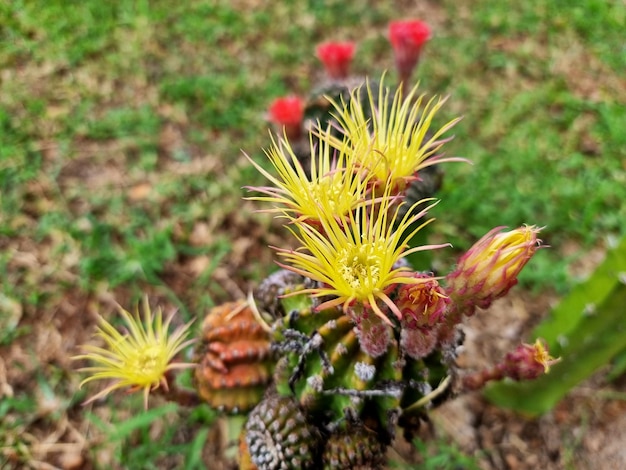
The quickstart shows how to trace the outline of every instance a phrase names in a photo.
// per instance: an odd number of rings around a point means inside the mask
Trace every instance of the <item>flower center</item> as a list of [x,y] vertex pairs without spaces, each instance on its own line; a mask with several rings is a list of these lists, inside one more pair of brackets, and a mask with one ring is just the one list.
[[342,215],[349,211],[353,207],[355,197],[351,194],[346,194],[346,189],[345,182],[340,178],[346,177],[337,172],[336,174],[325,177],[317,181],[309,183],[309,189],[314,203],[318,206],[322,206],[326,205],[326,210],[330,210],[333,214]]
[[380,276],[382,259],[379,252],[376,248],[377,244],[370,243],[352,247],[343,250],[338,258],[339,269],[341,276],[354,292],[357,297],[361,299],[366,298],[378,285]]
[[146,346],[145,348],[137,352],[136,356],[130,360],[130,366],[138,375],[142,375],[148,380],[154,380],[155,376],[159,377],[162,375],[164,367],[163,360],[163,349],[157,346]]

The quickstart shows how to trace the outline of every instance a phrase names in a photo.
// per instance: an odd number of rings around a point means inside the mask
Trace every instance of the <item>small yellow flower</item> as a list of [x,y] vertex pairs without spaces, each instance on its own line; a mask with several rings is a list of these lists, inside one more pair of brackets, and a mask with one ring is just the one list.
[[555,358],[550,355],[547,346],[544,341],[538,338],[532,348],[534,352],[533,357],[536,363],[540,364],[544,369],[544,373],[549,373],[551,366],[559,362],[561,358]]
[[337,149],[331,146],[327,137],[331,131],[320,133],[316,144],[311,137],[311,158],[310,177],[304,170],[288,141],[284,139],[277,143],[273,136],[271,148],[266,154],[279,176],[273,176],[252,160],[252,164],[269,180],[273,183],[274,187],[253,187],[247,188],[265,194],[265,196],[252,197],[248,199],[274,203],[276,207],[267,211],[282,214],[287,214],[297,220],[315,224],[319,222],[320,215],[340,218],[352,210],[363,200],[366,189],[366,182],[354,170],[354,166],[351,161],[351,149],[345,144],[339,145]]
[[[332,102],[336,112],[336,117],[345,137],[353,148],[354,154],[357,164],[373,173],[373,180],[381,184],[390,184],[393,192],[403,190],[416,176],[417,172],[421,169],[434,164],[449,161],[467,161],[460,158],[452,158],[442,159],[437,153],[448,139],[441,140],[442,135],[455,125],[461,118],[453,119],[430,135],[427,135],[431,126],[433,118],[445,102],[447,98],[433,97],[423,106],[424,94],[416,98],[417,84],[405,98],[400,86],[391,100],[389,88],[384,87],[384,76],[379,86],[378,94],[376,98],[369,83],[365,84],[368,103],[361,102],[362,93],[360,89],[354,91],[348,104]],[[333,139],[335,144],[340,144],[340,139]]]
[[186,339],[191,322],[177,328],[170,336],[168,328],[173,316],[169,316],[163,324],[161,309],[158,309],[153,318],[146,298],[144,304],[144,318],[142,323],[137,312],[134,316],[120,307],[120,314],[124,319],[128,328],[128,334],[122,334],[100,316],[96,335],[106,342],[106,349],[91,345],[85,345],[81,348],[87,353],[72,358],[90,360],[98,365],[79,369],[92,375],[81,382],[80,387],[89,382],[102,379],[113,379],[113,383],[89,399],[86,404],[107,395],[115,389],[130,387],[131,391],[144,390],[144,404],[147,409],[148,393],[161,385],[167,389],[166,371],[194,366],[194,364],[180,363],[170,363],[175,355],[194,341]]
[[561,358],[555,358],[550,356],[547,345],[543,340],[538,338],[534,344],[522,344],[513,351],[507,354],[502,364],[498,366],[504,376],[517,380],[532,380],[537,378],[544,374],[549,373],[551,366],[559,362]]
[[289,228],[303,245],[296,251],[278,249],[278,254],[292,266],[282,266],[322,283],[321,287],[299,291],[313,294],[317,297],[330,296],[334,298],[321,304],[318,308],[323,309],[341,305],[345,309],[356,302],[370,308],[386,322],[391,323],[379,306],[377,301],[383,301],[399,319],[403,315],[387,295],[392,287],[398,284],[415,284],[426,281],[410,274],[408,267],[394,267],[399,260],[411,253],[440,247],[430,245],[407,249],[408,243],[418,231],[432,219],[409,232],[409,227],[429,210],[432,205],[415,215],[413,210],[419,203],[413,206],[397,224],[399,205],[393,211],[390,207],[393,200],[387,194],[381,198],[377,198],[349,213],[343,224],[333,218],[321,218],[321,230],[305,224],[296,224],[298,231]]

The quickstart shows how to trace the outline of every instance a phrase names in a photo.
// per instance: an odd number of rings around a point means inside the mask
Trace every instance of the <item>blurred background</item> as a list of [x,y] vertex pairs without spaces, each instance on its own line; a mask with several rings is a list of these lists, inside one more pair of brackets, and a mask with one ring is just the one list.
[[[446,271],[461,252],[494,226],[545,225],[541,238],[552,248],[540,251],[523,273],[513,298],[470,327],[468,364],[492,353],[480,348],[481,334],[502,333],[512,345],[530,332],[559,301],[590,275],[626,230],[626,39],[626,3],[608,0],[503,2],[494,0],[380,2],[319,0],[272,2],[250,0],[81,2],[20,0],[0,2],[0,468],[206,468],[228,468],[224,455],[233,454],[208,407],[187,411],[156,401],[148,412],[142,412],[141,397],[117,397],[81,408],[89,390],[77,390],[81,378],[70,358],[92,336],[97,312],[108,318],[118,303],[129,310],[144,293],[167,311],[178,310],[177,324],[201,317],[218,302],[243,298],[253,285],[276,268],[268,245],[292,244],[282,226],[243,197],[243,186],[266,183],[241,152],[260,162],[269,143],[266,109],[274,98],[294,93],[305,97],[322,77],[322,68],[315,56],[315,45],[326,40],[356,40],[355,74],[377,78],[386,70],[395,78],[392,53],[386,34],[390,19],[416,18],[428,22],[434,31],[415,76],[423,93],[450,95],[439,124],[463,115],[446,155],[467,157],[474,164],[448,163],[428,237],[455,247],[437,255],[435,265]],[[595,375],[564,405],[538,421],[527,421],[491,407],[479,397],[455,404],[459,409],[439,416],[438,447],[419,450],[487,468],[617,468],[584,465],[585,458],[607,445],[604,439],[625,440],[605,425],[624,412],[624,383],[615,382],[609,388]],[[450,415],[466,412],[468,439],[458,422],[446,427]],[[533,444],[539,434],[546,443]]]

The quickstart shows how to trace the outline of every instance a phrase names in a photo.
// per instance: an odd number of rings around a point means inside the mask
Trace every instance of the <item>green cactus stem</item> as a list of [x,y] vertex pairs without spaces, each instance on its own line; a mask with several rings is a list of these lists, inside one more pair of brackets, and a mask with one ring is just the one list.
[[533,338],[542,338],[548,343],[551,353],[555,355],[561,355],[562,347],[571,342],[570,333],[575,331],[583,320],[591,314],[597,315],[597,308],[611,296],[616,286],[623,282],[620,278],[620,272],[623,277],[626,272],[626,237],[623,237],[615,247],[607,252],[605,259],[591,276],[584,282],[574,288],[533,332]]
[[[367,353],[361,346],[354,320],[338,307],[316,311],[314,307],[318,302],[305,295],[282,298],[284,311],[290,312],[273,325],[273,348],[281,357],[275,370],[274,381],[278,393],[283,396],[293,396],[314,422],[324,432],[346,429],[350,422],[362,422],[369,420],[377,425],[379,440],[388,441],[394,436],[396,426],[404,408],[408,408],[406,415],[422,416],[431,399],[450,392],[451,387],[440,388],[443,380],[447,385],[454,376],[455,344],[439,348],[420,360],[404,357],[399,345],[400,328],[395,328],[386,351],[375,357]],[[405,423],[414,422],[405,418]]]

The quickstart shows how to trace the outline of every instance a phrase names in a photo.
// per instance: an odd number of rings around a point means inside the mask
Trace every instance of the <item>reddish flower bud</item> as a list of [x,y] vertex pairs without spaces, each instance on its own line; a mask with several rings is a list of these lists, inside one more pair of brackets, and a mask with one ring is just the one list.
[[405,284],[399,289],[396,304],[402,315],[402,327],[412,329],[423,327],[431,327],[440,322],[447,306],[450,301],[436,279],[426,274],[415,273],[414,277],[424,279],[424,282],[416,284]]
[[517,276],[539,247],[541,242],[536,236],[540,229],[534,226],[525,226],[509,232],[501,232],[502,227],[495,228],[484,236],[461,257],[455,270],[446,277],[448,285],[446,292],[467,314],[471,314],[476,306],[486,308],[496,299],[504,296],[517,282]]
[[443,289],[435,278],[426,274],[414,273],[414,278],[423,279],[421,283],[404,285],[399,289],[396,304],[402,315],[401,320],[402,329],[400,339],[400,346],[403,351],[414,359],[418,359],[426,356],[435,348],[438,338],[438,328],[444,318],[444,312],[450,300],[445,294]]
[[503,372],[503,375],[517,381],[522,380],[530,380],[535,379],[544,374],[549,372],[550,367],[561,359],[556,359],[550,356],[547,345],[539,339],[532,345],[528,344],[522,344],[512,352],[507,354],[501,367]]
[[427,23],[417,20],[390,21],[389,28],[389,39],[394,51],[396,65],[402,82],[408,82],[414,68],[418,63],[423,45],[431,38],[431,30]]
[[304,103],[302,99],[296,96],[293,95],[285,97],[277,98],[271,104],[269,108],[269,120],[273,123],[284,127],[286,135],[288,139],[295,139],[299,137],[301,133],[304,113]]
[[356,47],[355,43],[347,41],[348,42],[326,42],[318,45],[316,49],[316,54],[318,58],[323,64],[326,72],[331,79],[336,79],[340,80],[348,77],[350,67]]
[[527,380],[533,380],[549,372],[550,367],[561,360],[550,357],[547,347],[543,341],[538,339],[533,345],[527,344],[522,344],[513,351],[507,354],[502,362],[492,368],[484,370],[467,375],[462,379],[462,383],[465,390],[477,390],[482,388],[489,382],[495,380],[501,380],[507,377],[516,381]]

